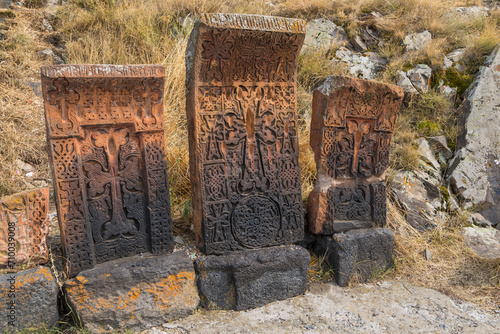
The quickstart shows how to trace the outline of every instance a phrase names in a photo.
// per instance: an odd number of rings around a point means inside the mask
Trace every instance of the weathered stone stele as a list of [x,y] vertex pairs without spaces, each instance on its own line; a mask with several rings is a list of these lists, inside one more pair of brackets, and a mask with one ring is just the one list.
[[331,234],[357,228],[365,228],[384,225],[386,218],[386,198],[385,171],[388,165],[390,146],[397,116],[403,97],[403,91],[398,87],[370,81],[345,77],[328,77],[321,86],[314,91],[310,143],[315,155],[318,174],[315,186],[308,199],[308,229],[314,234]]
[[0,200],[0,268],[5,268],[14,269],[20,265],[30,264],[31,265],[41,264],[48,261],[47,238],[49,226],[48,210],[49,206],[49,187],[27,191],[4,198]]
[[168,179],[164,148],[163,110],[164,68],[159,66],[61,65],[42,67],[42,81],[50,159],[53,171],[55,192],[64,253],[67,261],[67,272],[71,276],[102,262],[142,253],[162,254],[170,252],[173,248]]
[[292,243],[302,238],[304,221],[302,208],[296,104],[296,73],[298,57],[305,35],[305,21],[275,17],[228,14],[204,14],[195,24],[186,53],[187,81],[187,110],[190,150],[191,179],[194,214],[194,229],[198,247],[207,254],[216,254],[231,250],[248,249]]

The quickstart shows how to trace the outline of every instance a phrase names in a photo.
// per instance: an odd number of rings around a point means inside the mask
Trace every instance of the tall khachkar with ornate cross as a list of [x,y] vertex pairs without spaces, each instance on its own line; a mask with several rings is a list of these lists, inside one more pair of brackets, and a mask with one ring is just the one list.
[[301,20],[262,16],[227,14],[205,14],[196,22],[186,53],[187,79],[187,110],[190,150],[191,179],[194,211],[194,227],[198,247],[208,254],[219,254],[225,251],[257,248],[291,243],[302,239],[304,223],[300,179],[296,94],[296,72],[299,53],[305,36],[305,22]]
[[173,248],[168,179],[164,145],[163,112],[164,68],[159,66],[62,65],[42,67],[42,82],[50,160],[52,165],[59,220],[68,273],[72,277],[82,270],[103,262],[142,253],[161,254],[171,252]]
[[308,226],[311,233],[328,235],[353,229],[381,226],[386,222],[386,198],[385,171],[388,165],[390,146],[398,112],[403,99],[403,91],[398,87],[366,80],[343,77],[328,77],[321,86],[314,91],[310,143],[315,155],[318,175],[314,190],[310,194],[308,202]]

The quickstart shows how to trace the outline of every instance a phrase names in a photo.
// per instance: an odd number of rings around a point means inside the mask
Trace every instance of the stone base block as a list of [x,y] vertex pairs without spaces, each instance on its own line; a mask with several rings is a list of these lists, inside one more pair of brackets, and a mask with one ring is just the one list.
[[378,228],[374,229],[363,229],[351,230],[344,233],[339,233],[332,236],[320,236],[319,235],[313,251],[320,257],[326,254],[327,260],[332,267],[335,273],[335,279],[340,286],[347,286],[351,278],[355,279],[359,282],[364,282],[378,273],[386,270],[390,268],[394,265],[393,257],[394,249],[394,236],[391,230],[386,228]]
[[258,307],[274,301],[290,298],[301,294],[306,290],[310,257],[307,250],[299,246],[281,246],[255,250],[234,252],[218,256],[214,255],[198,258],[195,262],[195,266],[198,277],[198,288],[200,292],[202,304],[207,309],[243,310]]
[[58,307],[57,303],[59,290],[56,280],[49,268],[45,267],[38,267],[29,270],[11,274],[4,274],[0,275],[0,297],[1,303],[0,310],[1,314],[0,319],[0,333],[8,332],[30,328],[49,328],[55,325],[59,318]]
[[143,257],[138,256],[112,261],[99,265],[94,268],[80,272],[78,276],[66,282],[63,288],[68,305],[76,314],[85,327],[92,331],[98,333],[121,328],[133,330],[143,330],[152,326],[160,325],[173,319],[189,315],[199,303],[199,298],[195,284],[195,274],[193,264],[189,257],[183,252],[177,252],[170,255],[166,255]]

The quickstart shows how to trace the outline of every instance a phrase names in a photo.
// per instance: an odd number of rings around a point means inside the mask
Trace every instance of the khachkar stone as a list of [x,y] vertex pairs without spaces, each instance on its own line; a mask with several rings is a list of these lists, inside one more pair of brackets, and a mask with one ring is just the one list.
[[390,146],[398,112],[403,98],[403,91],[396,86],[370,81],[345,77],[328,77],[321,86],[314,91],[310,143],[315,155],[318,174],[314,190],[310,194],[308,202],[308,229],[314,234],[331,234],[357,228],[366,228],[383,225],[386,220],[386,198],[385,171],[388,165]]
[[227,14],[204,14],[195,24],[186,53],[187,81],[187,110],[190,150],[191,179],[194,211],[194,229],[198,247],[207,254],[218,254],[225,251],[257,248],[291,243],[302,239],[304,221],[302,208],[296,104],[296,73],[298,57],[305,35],[305,21],[301,20],[262,16]]
[[164,145],[163,110],[164,68],[159,66],[61,65],[42,67],[42,82],[50,160],[53,168],[54,184],[64,253],[67,260],[67,269],[70,276],[103,262],[142,253],[163,254],[173,250],[168,179]]
[[0,268],[15,269],[22,265],[34,265],[48,262],[47,237],[49,226],[49,219],[48,215],[49,201],[49,187],[27,191],[4,198],[0,200]]

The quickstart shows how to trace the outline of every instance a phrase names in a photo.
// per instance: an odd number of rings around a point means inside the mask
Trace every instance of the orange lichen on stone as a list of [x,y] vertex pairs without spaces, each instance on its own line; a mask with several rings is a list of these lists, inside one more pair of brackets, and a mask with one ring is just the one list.
[[0,276],[0,300],[2,300],[2,311],[4,315],[0,320],[0,333],[6,331],[11,332],[31,328],[34,330],[42,326],[49,328],[53,326],[58,318],[57,298],[59,290],[58,286],[50,268],[40,266],[32,269],[15,273],[8,273]]
[[[128,310],[131,316],[136,312],[141,312],[146,301],[154,300],[153,308],[167,311],[172,307],[179,303],[197,303],[197,292],[194,283],[195,276],[194,272],[185,272],[183,271],[165,278],[161,278],[154,282],[141,282],[134,286],[125,294],[121,291],[117,291],[113,295],[98,296],[86,288],[85,284],[87,280],[81,276],[76,277],[66,288],[68,296],[80,315],[84,317],[88,314],[103,312],[110,310]],[[102,283],[104,285],[108,284],[105,278]]]

